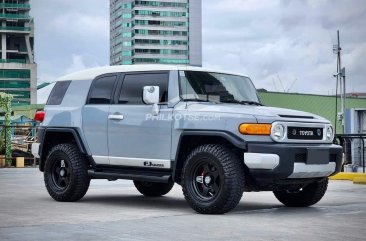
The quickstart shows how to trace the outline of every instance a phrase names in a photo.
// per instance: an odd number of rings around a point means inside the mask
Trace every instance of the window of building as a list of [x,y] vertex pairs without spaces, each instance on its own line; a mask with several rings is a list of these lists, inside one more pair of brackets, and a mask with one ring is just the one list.
[[132,60],[124,60],[122,63],[122,65],[132,65]]
[[110,104],[112,96],[112,94],[117,78],[116,76],[105,76],[107,77],[102,77],[94,81],[91,92],[90,92],[88,104]]
[[167,102],[168,92],[168,73],[148,73],[146,74],[129,74],[125,76],[120,95],[118,103],[120,104],[139,105],[143,105],[143,86],[159,86],[160,94],[160,102],[163,103]]
[[130,32],[125,32],[124,34],[123,32],[123,37],[128,38],[132,37],[132,33]]
[[122,56],[132,56],[132,51],[123,51],[122,54]]
[[122,16],[123,19],[128,19],[132,18],[132,14],[130,13],[124,13]]

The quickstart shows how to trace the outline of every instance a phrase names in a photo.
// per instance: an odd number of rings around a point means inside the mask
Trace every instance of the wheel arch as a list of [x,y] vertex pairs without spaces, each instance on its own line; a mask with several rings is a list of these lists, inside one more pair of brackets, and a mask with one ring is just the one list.
[[40,156],[39,163],[39,167],[40,171],[44,172],[44,167],[47,156],[52,147],[59,144],[67,143],[71,143],[75,144],[81,153],[86,156],[89,156],[86,148],[78,132],[73,128],[46,128],[42,130],[44,131],[40,131],[38,137],[41,144],[39,151]]
[[239,154],[241,152],[247,149],[247,145],[245,141],[234,135],[230,133],[223,131],[184,131],[180,136],[173,166],[173,180],[178,183],[182,182],[181,181],[181,176],[183,167],[187,157],[192,150],[197,147],[204,144],[222,144],[227,146],[232,149]]

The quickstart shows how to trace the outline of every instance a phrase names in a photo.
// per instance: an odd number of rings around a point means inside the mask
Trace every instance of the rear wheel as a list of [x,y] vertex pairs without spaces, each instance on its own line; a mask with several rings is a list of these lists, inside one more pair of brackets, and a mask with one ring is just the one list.
[[145,196],[155,197],[162,196],[166,194],[171,190],[174,185],[174,183],[173,182],[167,183],[157,183],[141,181],[134,181],[134,184],[138,191]]
[[292,191],[275,191],[274,194],[275,196],[280,202],[289,207],[307,207],[315,204],[319,202],[323,197],[327,189],[328,183],[328,178],[325,179],[321,181],[312,183],[308,185],[301,189]]
[[220,214],[225,213],[236,207],[242,197],[244,185],[244,167],[236,156],[227,148],[225,146],[213,144],[207,144],[196,148],[188,157],[183,170],[182,185],[185,198],[191,207],[197,212],[205,214]]
[[46,160],[44,172],[44,181],[48,192],[53,199],[64,202],[72,201],[76,201],[82,198],[86,193],[89,187],[90,181],[87,171],[87,161],[76,146],[72,144],[59,144],[52,148]]

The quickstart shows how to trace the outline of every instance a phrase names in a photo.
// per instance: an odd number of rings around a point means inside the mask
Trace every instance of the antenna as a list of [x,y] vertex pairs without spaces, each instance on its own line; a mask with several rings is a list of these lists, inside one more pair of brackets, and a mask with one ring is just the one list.
[[275,81],[274,77],[272,77],[272,81],[276,92],[278,92],[278,91]]
[[285,89],[282,81],[280,77],[279,76],[278,74],[277,77],[278,78],[280,83],[284,93],[285,91],[286,93],[286,89]]
[[296,78],[290,85],[287,91],[288,94],[293,87],[297,81],[299,79]]
[[[341,124],[343,129],[343,133],[345,133],[345,119],[346,99],[346,83],[345,68],[342,68],[341,55],[341,51],[342,49],[340,45],[340,37],[339,30],[337,30],[337,44],[333,46],[333,53],[337,54],[337,74],[333,75],[336,79],[336,109],[336,120],[338,120]],[[340,90],[341,104],[341,112],[337,113],[338,109],[338,85]]]

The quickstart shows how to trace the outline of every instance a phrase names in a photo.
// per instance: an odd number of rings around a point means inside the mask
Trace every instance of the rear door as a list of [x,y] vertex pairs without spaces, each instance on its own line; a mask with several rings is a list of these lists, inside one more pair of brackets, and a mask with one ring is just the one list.
[[116,73],[111,75],[105,75],[98,77],[94,80],[90,89],[88,97],[87,102],[83,110],[83,129],[86,141],[92,154],[94,161],[98,164],[109,164],[108,153],[108,117],[110,106],[117,84],[118,76]]
[[[111,165],[152,168],[170,169],[171,127],[172,122],[171,118],[172,109],[167,107],[168,87],[169,72],[144,72],[142,73],[129,73],[122,76],[123,81],[115,98],[115,104],[110,106],[108,125],[108,136],[109,158]],[[152,105],[146,105],[142,99],[144,86],[160,86],[160,112],[159,116],[152,116]]]

